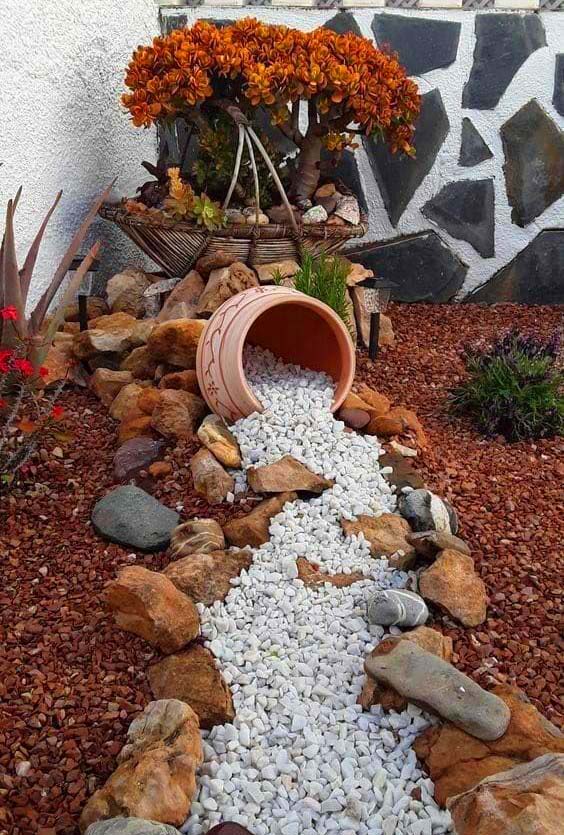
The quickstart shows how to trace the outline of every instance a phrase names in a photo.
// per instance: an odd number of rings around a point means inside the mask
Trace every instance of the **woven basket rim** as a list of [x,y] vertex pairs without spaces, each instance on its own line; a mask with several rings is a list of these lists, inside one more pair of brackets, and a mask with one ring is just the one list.
[[[102,217],[126,225],[178,230],[182,232],[203,234],[210,237],[261,238],[269,239],[282,238],[296,238],[296,233],[291,225],[270,223],[266,224],[229,224],[225,227],[211,232],[202,226],[184,221],[133,214],[127,211],[121,202],[104,202],[97,213]],[[361,212],[361,222],[357,225],[348,224],[343,226],[324,223],[310,224],[299,224],[299,235],[311,238],[325,238],[346,239],[364,236],[368,230],[368,219],[365,213]]]

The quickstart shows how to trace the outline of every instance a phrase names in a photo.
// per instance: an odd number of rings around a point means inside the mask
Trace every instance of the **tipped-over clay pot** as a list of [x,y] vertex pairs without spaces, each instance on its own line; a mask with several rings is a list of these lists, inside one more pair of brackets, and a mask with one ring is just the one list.
[[211,410],[231,422],[255,412],[263,412],[263,407],[250,388],[243,371],[243,349],[245,344],[258,345],[268,349],[284,361],[329,374],[337,384],[332,406],[333,412],[342,404],[352,385],[355,369],[355,350],[347,328],[334,311],[323,303],[290,288],[268,286],[252,288],[234,296],[214,312],[200,338],[197,353],[196,368],[200,389]]

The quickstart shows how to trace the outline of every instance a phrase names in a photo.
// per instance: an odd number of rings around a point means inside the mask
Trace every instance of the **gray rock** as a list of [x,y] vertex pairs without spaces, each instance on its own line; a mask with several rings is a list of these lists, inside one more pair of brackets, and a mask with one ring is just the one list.
[[510,710],[500,698],[484,690],[477,684],[450,664],[410,641],[398,641],[386,655],[369,655],[365,662],[365,669],[368,675],[377,681],[393,688],[408,700],[437,714],[478,739],[487,740],[497,740],[506,730],[510,720]]
[[418,489],[401,496],[398,501],[398,509],[401,515],[407,520],[414,531],[426,531],[433,530],[445,532],[451,534],[456,534],[458,530],[458,519],[455,511],[450,504],[427,489]]
[[481,180],[462,180],[449,183],[423,206],[422,213],[454,237],[469,242],[483,258],[490,258],[495,254],[494,235],[494,205],[495,201],[493,179],[483,179]]
[[302,216],[302,220],[305,225],[321,223],[325,222],[328,218],[327,212],[323,206],[319,205],[315,205],[308,209]]
[[142,470],[147,468],[150,464],[159,459],[166,447],[166,442],[146,437],[136,437],[127,441],[119,447],[115,454],[113,462],[115,480],[122,482],[133,478]]
[[423,599],[416,593],[404,590],[389,589],[379,591],[372,597],[368,604],[368,619],[371,624],[386,626],[414,627],[424,624],[429,616],[428,609]]
[[409,302],[448,302],[463,285],[468,268],[433,230],[385,242],[377,242],[361,245],[346,252],[348,258],[373,270],[375,275],[392,281],[398,286],[393,295],[394,300]]
[[512,221],[522,227],[527,225],[564,194],[564,134],[544,111],[534,98],[527,103],[500,128],[505,157],[504,170],[508,200],[513,209],[512,214]]
[[440,67],[448,66],[456,60],[459,42],[461,23],[411,17],[401,14],[376,14],[372,24],[372,29],[379,47],[387,45],[398,54],[400,63],[406,68],[408,75],[420,75]]
[[546,45],[546,37],[542,21],[537,15],[503,14],[486,14],[476,14],[475,23],[476,42],[474,52],[473,64],[468,81],[463,90],[462,107],[470,109],[493,109],[498,103],[518,69],[534,51]]
[[94,529],[100,536],[113,542],[147,552],[160,551],[167,547],[172,532],[179,522],[179,514],[163,505],[143,490],[130,484],[115,489],[101,499],[94,507],[91,518]]
[[464,302],[492,302],[507,301],[528,304],[542,304],[551,305],[564,304],[564,229],[560,230],[544,230],[506,266],[475,291],[464,298]]
[[86,830],[85,835],[180,835],[179,831],[173,826],[163,823],[155,822],[133,817],[116,817],[106,820],[98,821],[90,825]]
[[472,167],[487,159],[492,158],[493,154],[488,146],[482,137],[468,117],[464,117],[462,121],[461,144],[460,153],[458,162],[460,166],[467,167]]
[[411,533],[406,536],[407,541],[414,547],[418,555],[422,556],[428,559],[434,559],[439,552],[446,549],[457,551],[470,557],[471,552],[469,547],[464,540],[443,531],[428,530],[419,532]]
[[385,144],[364,136],[363,141],[370,163],[378,184],[391,224],[396,226],[416,191],[433,166],[438,153],[450,129],[449,121],[439,89],[435,89],[421,96],[421,111],[417,121],[413,139],[416,155],[415,159],[399,153],[392,155]]
[[347,12],[340,11],[322,26],[339,34],[344,34],[351,33],[359,36],[362,34],[359,26],[353,15]]
[[564,116],[564,52],[555,56],[555,66],[554,89],[552,101],[555,109],[560,115]]

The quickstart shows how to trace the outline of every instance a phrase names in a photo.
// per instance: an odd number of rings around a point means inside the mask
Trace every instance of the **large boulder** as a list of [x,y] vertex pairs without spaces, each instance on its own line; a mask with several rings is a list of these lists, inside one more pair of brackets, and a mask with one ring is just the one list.
[[419,591],[426,600],[435,604],[466,626],[477,626],[486,620],[487,594],[485,584],[475,571],[472,558],[458,551],[448,549],[440,552],[434,563],[421,574],[419,580]]
[[[186,821],[196,789],[196,771],[203,761],[203,754],[198,717],[189,705],[177,700],[161,700],[149,703],[141,715],[132,722],[128,730],[127,741],[118,758],[119,765],[100,790],[96,791],[85,805],[80,820],[81,833],[96,821],[115,818],[117,811],[126,818],[138,818],[180,826]],[[141,831],[139,835],[170,835],[165,831]],[[120,833],[136,832],[126,828],[129,824],[125,820]],[[114,835],[112,829],[103,835]]]
[[564,815],[564,755],[547,754],[532,761],[486,778],[471,790],[456,797],[448,804],[458,835],[561,835]]
[[480,686],[446,662],[409,641],[398,641],[389,646],[386,653],[376,656],[368,656],[365,662],[365,671],[380,684],[391,687],[407,699],[424,708],[432,711],[479,739],[490,740],[499,738],[506,730],[510,719],[510,712],[506,704],[498,697],[484,690]]
[[225,546],[225,539],[221,526],[213,519],[193,519],[176,527],[171,535],[170,552],[172,558],[177,559],[194,554],[203,554],[223,550]]
[[286,503],[295,501],[297,497],[296,492],[285,492],[260,502],[252,511],[244,516],[232,519],[224,525],[223,531],[228,542],[232,545],[242,548],[246,546],[259,547],[269,541],[270,536],[269,532],[270,522],[273,517],[280,513]]
[[241,262],[235,262],[230,266],[213,270],[210,274],[208,282],[200,298],[197,309],[197,315],[209,318],[222,304],[233,296],[243,291],[260,285],[258,279],[253,270]]
[[157,322],[166,322],[172,319],[195,319],[199,299],[204,291],[205,286],[203,277],[195,270],[191,270],[174,288],[163,305],[161,310],[157,318]]
[[247,550],[233,550],[231,551],[217,551],[206,553],[195,553],[172,562],[164,569],[163,574],[174,583],[177,588],[192,599],[196,603],[200,602],[208,606],[217,600],[224,600],[231,589],[231,579],[238,577],[242,570],[247,570],[252,563],[252,553]]
[[164,437],[173,438],[192,438],[196,433],[198,425],[206,413],[207,406],[204,400],[198,396],[185,391],[173,389],[163,389],[158,391],[151,414],[153,429]]
[[362,536],[369,543],[371,555],[375,557],[389,557],[390,565],[396,568],[404,570],[412,566],[415,560],[415,548],[408,542],[407,537],[411,531],[409,524],[406,520],[395,514],[385,513],[378,517],[361,515],[354,521],[342,519],[341,526],[346,536]]
[[208,448],[220,463],[227,467],[239,469],[241,466],[241,455],[239,445],[234,435],[230,432],[223,419],[219,416],[214,414],[210,414],[202,422],[197,432],[199,440]]
[[206,647],[195,645],[184,652],[170,656],[149,667],[147,673],[152,693],[157,699],[178,699],[188,704],[197,715],[202,728],[209,729],[216,725],[232,722],[235,716],[231,693],[216,664],[212,654]]
[[184,319],[176,319],[158,324],[153,330],[147,343],[151,356],[156,360],[186,369],[194,369],[195,365],[197,348],[200,337],[205,327],[205,322],[200,320],[182,318]]
[[307,467],[290,455],[286,455],[277,461],[271,464],[258,467],[252,467],[247,470],[247,477],[250,488],[257,493],[281,493],[290,491],[314,493],[318,494],[333,486],[333,482],[310,471]]
[[112,313],[122,312],[141,319],[146,313],[146,299],[144,295],[145,291],[152,283],[152,278],[141,270],[127,269],[111,277],[106,284],[106,294]]
[[122,545],[148,552],[163,550],[169,543],[171,534],[180,519],[178,513],[164,506],[153,497],[138,487],[129,485],[116,488],[98,501],[92,512],[92,523],[96,532],[104,538]]
[[484,778],[546,754],[564,754],[564,738],[559,729],[543,717],[518,689],[500,684],[492,692],[507,705],[511,716],[509,724],[504,734],[496,740],[482,741],[449,723],[431,727],[418,737],[414,745],[418,757],[425,765],[435,785],[435,799],[443,806],[448,799],[471,788]]
[[109,609],[114,613],[116,624],[124,630],[140,636],[166,654],[179,651],[198,636],[200,623],[198,612],[193,601],[178,590],[174,584],[164,575],[139,566],[129,566],[120,570],[116,579],[106,585],[106,598]]
[[104,368],[97,368],[90,379],[90,386],[92,390],[105,406],[108,407],[112,404],[113,400],[123,387],[132,382],[133,378],[129,371],[121,371]]
[[113,462],[115,480],[119,482],[127,481],[139,474],[140,470],[144,470],[160,458],[165,448],[165,442],[147,437],[137,437],[129,440],[120,446],[115,454]]
[[234,478],[230,476],[208,449],[202,448],[192,458],[190,464],[191,472],[196,492],[203,496],[209,504],[218,504],[224,501],[229,493],[234,491],[235,483]]

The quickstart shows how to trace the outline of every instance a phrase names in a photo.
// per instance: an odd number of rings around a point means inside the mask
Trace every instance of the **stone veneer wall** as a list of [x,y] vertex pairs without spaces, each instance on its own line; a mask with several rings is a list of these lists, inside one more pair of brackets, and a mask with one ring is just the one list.
[[[340,32],[350,30],[373,38],[378,45],[389,44],[419,83],[424,102],[415,137],[416,160],[390,156],[386,149],[367,139],[355,156],[347,152],[338,172],[358,191],[370,215],[370,229],[366,241],[352,249],[358,259],[399,284],[398,298],[408,301],[426,300],[519,301],[530,303],[564,303],[564,15],[557,12],[470,11],[494,5],[490,0],[464,1],[464,11],[450,8],[433,10],[379,8],[379,0],[363,0],[361,8],[336,11],[334,2],[323,2],[327,9],[307,0],[266,3],[254,1],[251,7],[193,3],[197,8],[161,8],[161,25],[164,32],[202,18],[231,21],[251,14],[267,21],[309,29],[324,24]],[[537,5],[533,0],[497,0],[496,6]],[[419,5],[463,5],[455,0],[419,0]],[[418,0],[392,0],[387,6],[415,6]],[[561,8],[563,0],[543,1],[545,8]]]

